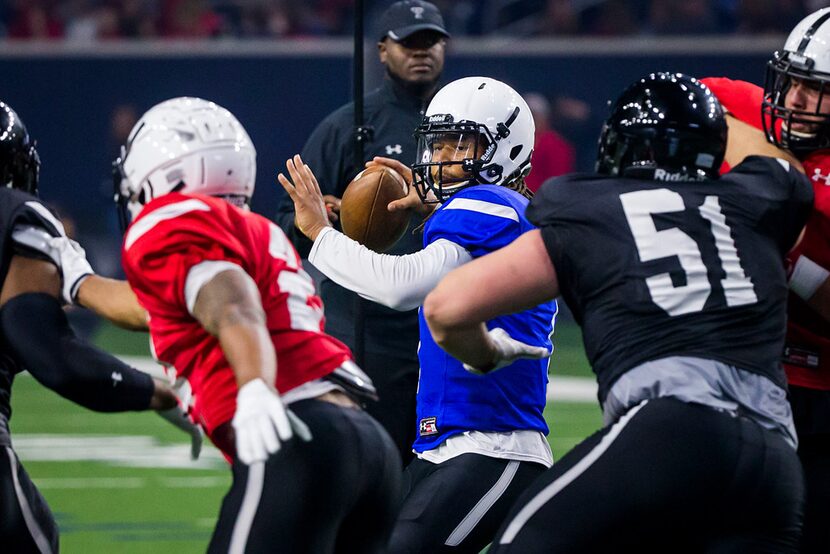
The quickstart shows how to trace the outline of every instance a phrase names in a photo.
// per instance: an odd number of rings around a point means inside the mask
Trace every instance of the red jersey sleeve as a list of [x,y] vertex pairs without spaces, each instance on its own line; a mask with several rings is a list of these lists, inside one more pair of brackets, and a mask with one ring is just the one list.
[[725,110],[738,119],[759,129],[763,129],[761,114],[761,108],[763,100],[763,89],[757,85],[744,81],[713,77],[700,79],[716,96]]

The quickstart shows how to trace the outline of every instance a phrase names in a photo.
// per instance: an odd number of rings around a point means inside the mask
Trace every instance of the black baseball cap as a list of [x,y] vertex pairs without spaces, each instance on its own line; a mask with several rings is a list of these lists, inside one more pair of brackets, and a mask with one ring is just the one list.
[[379,26],[380,41],[387,37],[396,41],[400,41],[417,32],[425,30],[435,31],[445,36],[450,37],[444,26],[444,20],[438,8],[432,3],[420,0],[402,0],[394,3],[381,15]]

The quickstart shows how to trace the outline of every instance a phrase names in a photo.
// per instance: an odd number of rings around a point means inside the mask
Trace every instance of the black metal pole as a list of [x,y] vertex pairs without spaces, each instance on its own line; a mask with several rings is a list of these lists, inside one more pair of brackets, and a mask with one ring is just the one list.
[[[354,33],[353,78],[354,126],[354,166],[359,172],[364,164],[365,143],[368,138],[367,130],[364,126],[364,12],[364,0],[355,0]],[[365,302],[359,295],[355,295],[354,346],[354,353],[357,364],[363,367],[365,355]]]

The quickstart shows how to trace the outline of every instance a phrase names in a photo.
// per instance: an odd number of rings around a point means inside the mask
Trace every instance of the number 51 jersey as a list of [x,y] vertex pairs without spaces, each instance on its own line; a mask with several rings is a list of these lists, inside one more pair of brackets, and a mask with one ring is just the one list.
[[327,375],[352,357],[347,347],[323,331],[323,307],[310,278],[302,269],[298,255],[282,230],[262,216],[235,207],[223,200],[202,195],[171,193],[148,202],[125,235],[122,257],[129,283],[150,317],[149,326],[154,354],[159,361],[175,368],[178,376],[188,379],[194,396],[193,414],[210,435],[215,428],[231,419],[235,411],[236,383],[233,371],[223,354],[217,338],[207,332],[191,314],[195,295],[186,291],[190,269],[205,262],[236,265],[251,277],[259,290],[267,325],[277,356],[276,388],[282,394],[304,383]]
[[810,213],[814,194],[807,179],[783,161],[753,155],[716,181],[647,180],[591,175],[574,175],[551,179],[540,189],[527,211],[528,220],[541,228],[542,236],[557,273],[562,294],[582,328],[586,352],[599,381],[600,400],[604,402],[608,390],[619,376],[643,362],[671,356],[686,356],[712,359],[766,376],[781,387],[786,385],[780,362],[784,345],[787,291],[784,256],[795,243]]

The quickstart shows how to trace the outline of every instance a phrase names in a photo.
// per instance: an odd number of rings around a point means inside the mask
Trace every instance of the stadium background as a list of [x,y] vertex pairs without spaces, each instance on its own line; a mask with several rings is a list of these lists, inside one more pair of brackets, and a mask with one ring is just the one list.
[[[70,221],[100,273],[118,276],[120,235],[111,201],[110,164],[122,139],[113,128],[120,114],[139,114],[162,99],[183,95],[201,96],[231,109],[248,130],[258,150],[258,174],[254,210],[272,216],[281,194],[274,177],[322,118],[349,99],[351,88],[351,3],[343,0],[282,1],[276,0],[20,1],[0,2],[0,98],[16,108],[36,139],[42,161],[41,194]],[[799,17],[827,3],[792,0],[462,0],[441,3],[453,36],[448,52],[444,81],[479,73],[504,80],[521,92],[538,92],[563,109],[554,112],[552,126],[576,147],[577,170],[590,170],[606,102],[628,83],[651,70],[673,70],[699,76],[727,76],[761,83],[765,63]],[[70,553],[202,552],[207,542],[230,473],[210,446],[198,463],[190,462],[184,436],[152,414],[97,415],[72,405],[23,376],[15,382],[11,426],[17,452],[55,512],[62,532],[62,551]],[[548,417],[554,454],[557,458],[601,423],[578,330],[566,316],[558,323]],[[101,346],[142,364],[149,354],[146,335],[121,332],[75,310],[72,321]],[[366,40],[367,90],[383,78],[373,40]],[[373,39],[371,17],[390,2],[368,1],[368,36]],[[195,22],[188,27],[175,18],[183,14]],[[127,14],[148,18],[128,25]]]

